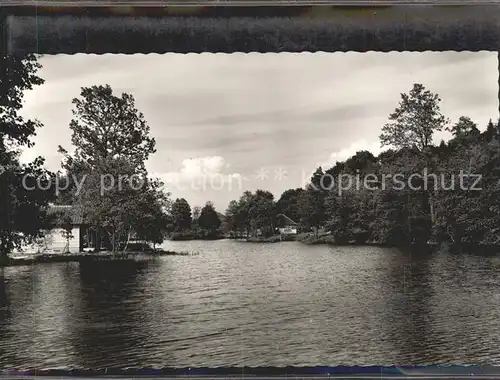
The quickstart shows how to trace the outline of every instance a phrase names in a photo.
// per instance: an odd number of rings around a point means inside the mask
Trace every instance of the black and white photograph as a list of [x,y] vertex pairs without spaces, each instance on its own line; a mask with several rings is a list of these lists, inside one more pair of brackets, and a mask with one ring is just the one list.
[[10,56],[3,58],[4,75],[0,79],[0,370],[48,369],[331,366],[500,365],[500,152],[498,52],[402,52],[330,53],[74,54]]

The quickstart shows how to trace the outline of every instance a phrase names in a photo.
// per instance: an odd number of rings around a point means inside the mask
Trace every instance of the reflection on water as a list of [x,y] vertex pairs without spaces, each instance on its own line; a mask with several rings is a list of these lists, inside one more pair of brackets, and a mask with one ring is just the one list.
[[0,269],[0,368],[57,368],[238,366],[444,364],[500,364],[500,353],[497,348],[500,338],[500,258],[463,255],[437,254],[416,258],[394,250],[369,247],[349,247],[305,246],[298,243],[251,244],[228,241],[207,242],[172,242],[167,249],[200,252],[199,256],[170,256],[142,267],[134,266],[104,267],[100,264],[49,264]]

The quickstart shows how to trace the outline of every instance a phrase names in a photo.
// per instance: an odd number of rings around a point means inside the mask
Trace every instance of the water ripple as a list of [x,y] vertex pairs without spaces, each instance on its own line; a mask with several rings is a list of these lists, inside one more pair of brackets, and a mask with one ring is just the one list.
[[200,252],[198,257],[165,257],[145,268],[130,268],[111,273],[81,268],[76,264],[53,264],[16,268],[5,268],[0,274],[0,368],[56,368],[244,366],[260,366],[482,364],[499,365],[500,317],[500,261],[498,257],[436,255],[414,260],[395,250],[364,247],[334,248],[323,246],[309,247],[294,243],[272,244],[248,244],[226,241],[214,242],[172,242],[166,249]]

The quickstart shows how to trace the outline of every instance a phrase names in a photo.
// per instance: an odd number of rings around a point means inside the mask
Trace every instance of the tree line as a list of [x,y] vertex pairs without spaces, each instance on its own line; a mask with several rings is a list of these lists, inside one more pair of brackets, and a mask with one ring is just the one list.
[[[70,123],[72,148],[58,147],[63,159],[60,170],[54,173],[44,169],[44,158],[38,157],[27,165],[20,162],[22,150],[33,146],[32,138],[42,126],[41,122],[23,118],[20,114],[24,92],[45,82],[36,74],[41,67],[34,54],[22,57],[3,56],[1,64],[4,74],[0,80],[0,257],[25,243],[35,242],[54,221],[48,213],[48,203],[69,204],[81,212],[98,238],[98,248],[102,245],[114,251],[126,249],[132,239],[158,244],[168,237],[174,239],[214,239],[226,236],[247,238],[259,234],[270,236],[276,233],[279,216],[283,214],[298,222],[302,231],[326,231],[337,244],[376,242],[382,244],[396,245],[433,239],[457,244],[498,245],[500,238],[500,167],[499,124],[490,121],[483,133],[470,118],[463,116],[453,125],[440,111],[440,98],[420,84],[415,84],[408,94],[402,94],[400,102],[383,127],[380,142],[389,149],[376,156],[367,151],[361,151],[328,169],[317,168],[306,187],[286,190],[276,202],[272,193],[265,190],[247,191],[237,200],[231,201],[224,215],[218,214],[211,202],[192,209],[184,198],[172,201],[158,178],[151,178],[145,167],[146,160],[156,152],[156,142],[142,113],[136,108],[133,96],[126,93],[115,95],[109,84],[81,88],[80,97],[73,99],[73,116]],[[421,184],[423,178],[412,178],[413,173],[422,173],[426,170],[445,176],[435,177],[420,190],[396,189],[390,185],[390,175],[401,175],[415,185]],[[456,175],[459,171],[481,176],[481,191],[472,191],[472,183],[443,190],[442,178]],[[384,179],[376,183],[375,189],[344,189],[343,181],[328,182],[343,175],[350,175],[365,179],[371,175]],[[433,145],[433,134],[444,129],[452,133],[451,140]],[[58,183],[67,183],[63,190],[53,187]]]
[[224,230],[223,226],[224,216],[217,212],[212,202],[208,201],[204,207],[195,206],[192,210],[188,202],[183,198],[178,198],[173,202],[171,210],[171,221],[167,228],[170,233],[169,237],[173,240],[208,239],[218,239],[224,237]]
[[[359,151],[345,161],[337,162],[329,169],[317,168],[306,187],[286,190],[276,202],[268,191],[245,192],[238,200],[231,201],[226,212],[228,228],[237,236],[252,236],[258,231],[268,236],[273,234],[277,216],[283,214],[298,222],[302,231],[323,231],[330,236],[329,242],[340,244],[357,244],[374,243],[397,246],[433,241],[459,245],[486,246],[500,246],[500,128],[490,120],[483,133],[469,117],[463,116],[454,124],[440,112],[440,97],[419,84],[415,84],[408,93],[401,95],[401,100],[382,128],[380,144],[388,149],[376,156],[368,151]],[[452,139],[433,145],[434,132],[446,130],[452,134]],[[372,186],[347,186],[354,176],[363,183],[370,177]],[[397,175],[404,186],[396,187],[392,181]],[[473,185],[480,179],[480,190]]]

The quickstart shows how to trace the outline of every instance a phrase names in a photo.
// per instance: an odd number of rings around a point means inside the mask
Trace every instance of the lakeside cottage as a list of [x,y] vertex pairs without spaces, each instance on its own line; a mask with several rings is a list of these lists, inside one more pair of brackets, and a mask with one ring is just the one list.
[[52,228],[43,232],[43,237],[33,244],[23,246],[17,253],[77,253],[83,251],[84,247],[88,245],[89,235],[89,230],[84,221],[83,213],[75,207],[71,205],[58,205],[50,204],[48,209],[47,214],[53,217]]
[[[47,250],[59,253],[73,252],[73,253],[82,251],[84,243],[84,236],[86,236],[86,227],[84,220],[83,213],[72,205],[53,205],[49,205],[48,214],[55,217],[53,228],[46,233],[49,238],[46,246]],[[66,233],[71,232],[69,239],[67,238]]]
[[281,214],[277,216],[277,224],[278,230],[281,235],[296,235],[298,232],[298,223],[294,221],[290,218],[283,214]]

